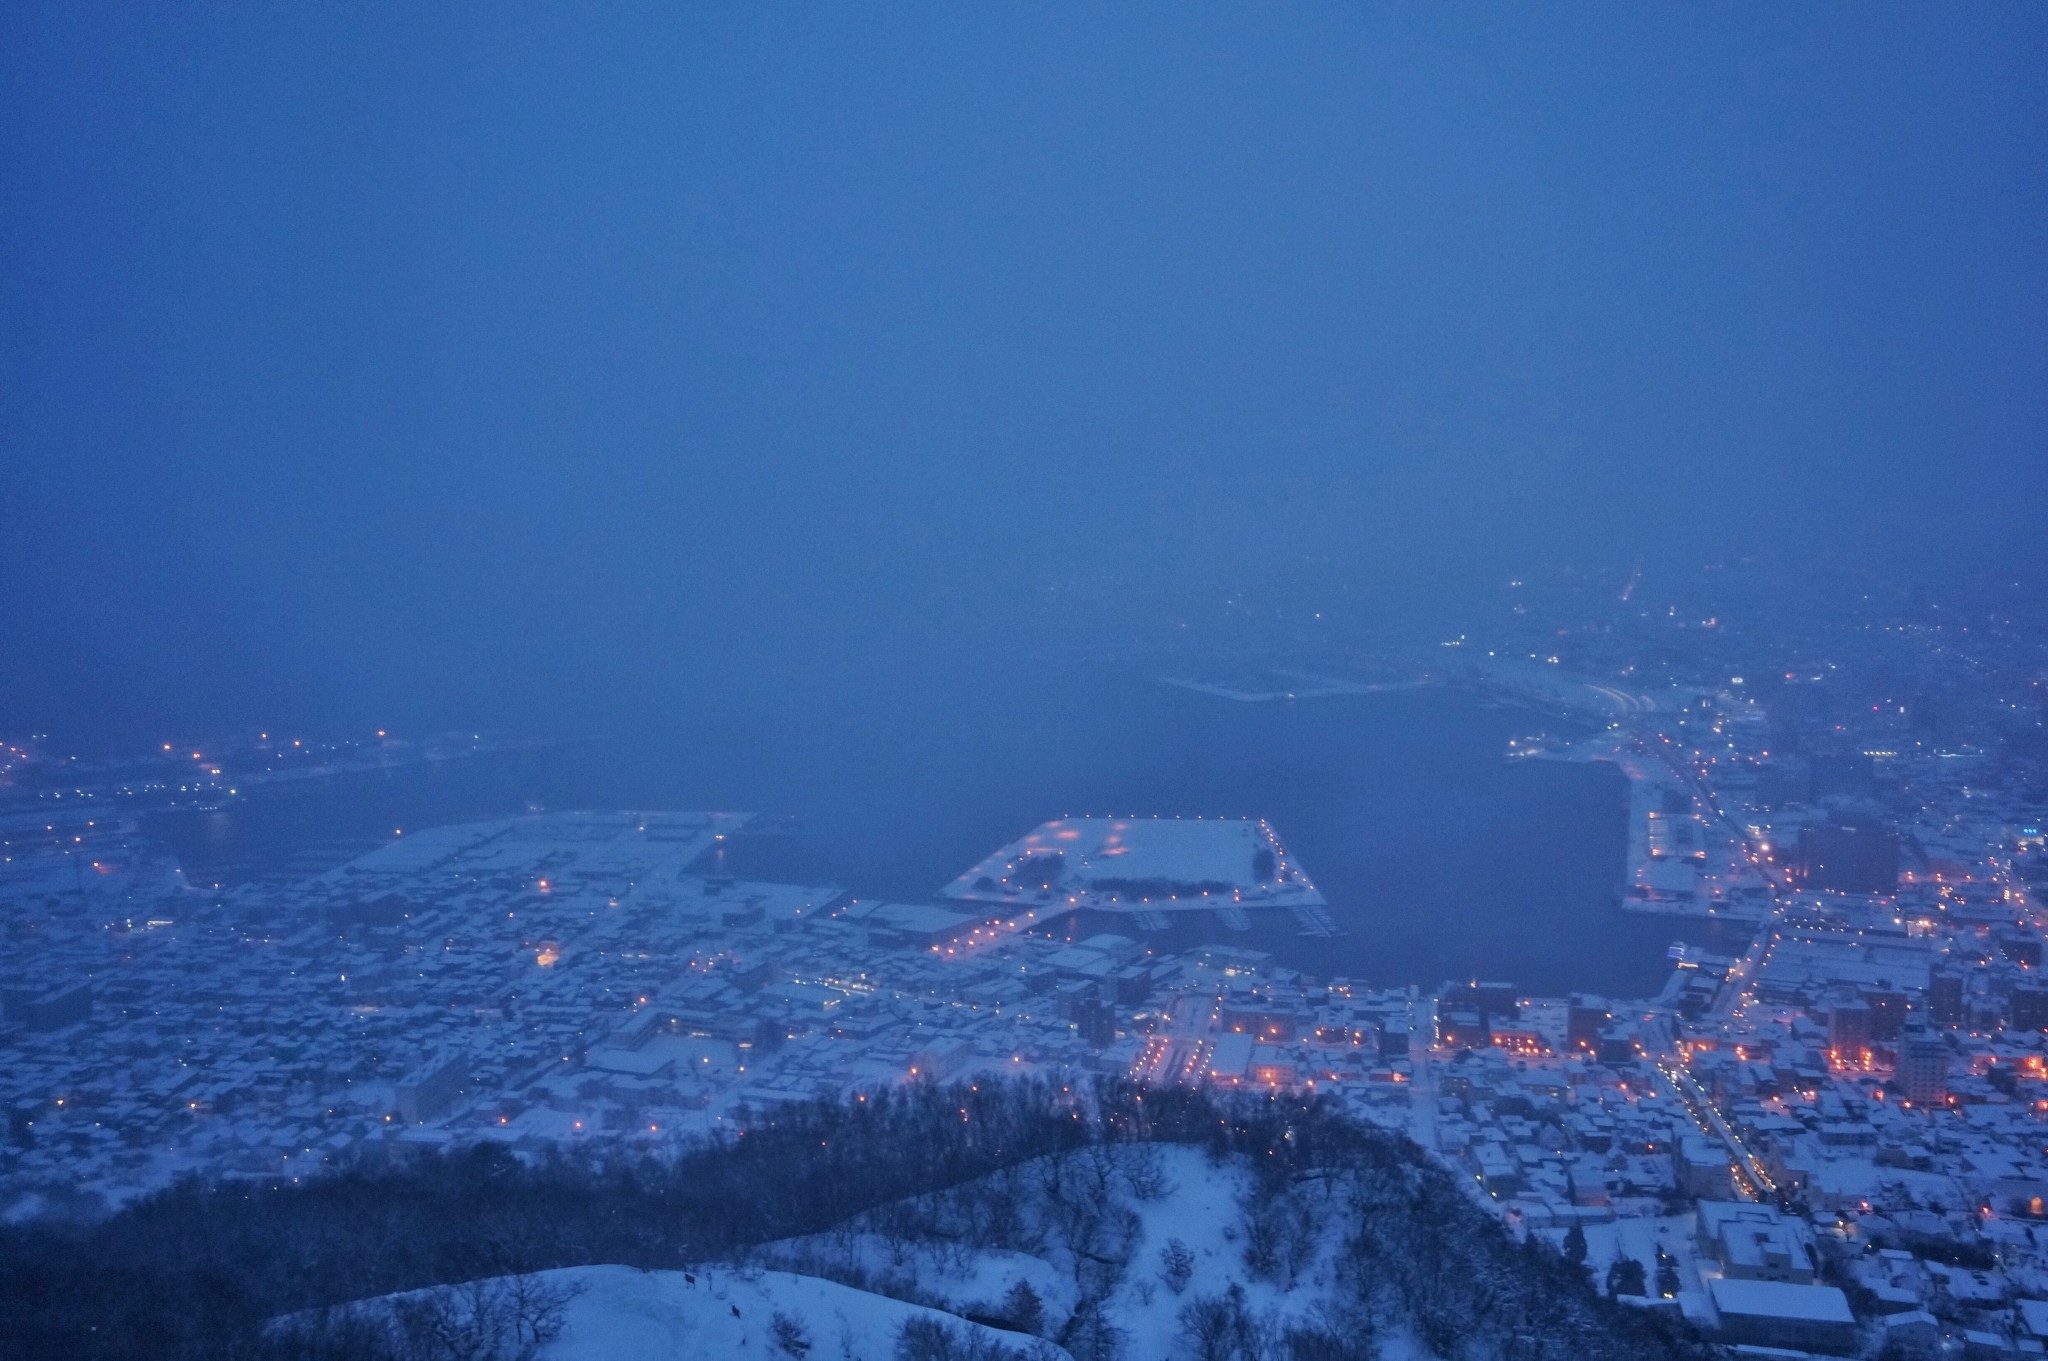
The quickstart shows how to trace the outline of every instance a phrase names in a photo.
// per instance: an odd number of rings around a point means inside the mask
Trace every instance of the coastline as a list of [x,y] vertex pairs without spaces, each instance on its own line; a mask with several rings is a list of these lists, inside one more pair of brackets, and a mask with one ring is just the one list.
[[[1618,906],[1625,912],[1690,921],[1721,922],[1754,927],[1771,915],[1768,894],[1753,898],[1741,894],[1750,878],[1760,886],[1764,880],[1739,868],[1741,857],[1728,840],[1717,835],[1714,823],[1690,810],[1694,796],[1671,768],[1634,749],[1640,739],[1620,728],[1560,751],[1540,753],[1535,759],[1577,763],[1602,762],[1621,770],[1629,784],[1628,847],[1617,890]],[[1690,825],[1699,837],[1697,854],[1677,856],[1659,847],[1658,822],[1668,820]],[[1675,810],[1683,802],[1688,811]]]

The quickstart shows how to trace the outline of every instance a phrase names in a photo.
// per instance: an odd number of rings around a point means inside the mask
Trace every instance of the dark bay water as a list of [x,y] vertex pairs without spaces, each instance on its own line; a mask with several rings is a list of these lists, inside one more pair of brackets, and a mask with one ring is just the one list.
[[723,867],[734,874],[838,882],[865,896],[924,899],[972,862],[1049,816],[1089,813],[1267,816],[1327,897],[1344,938],[1302,938],[1291,918],[1268,916],[1252,933],[1178,930],[1164,939],[1183,945],[1196,935],[1266,948],[1297,967],[1389,985],[1479,976],[1512,980],[1537,993],[1582,989],[1641,996],[1662,984],[1667,944],[1689,928],[1621,913],[1613,902],[1625,847],[1625,778],[1608,766],[1502,760],[1506,738],[1546,725],[1521,711],[1486,707],[1467,695],[1432,690],[1251,705],[1175,689],[1142,674],[1073,669],[835,688],[826,672],[798,687],[660,715],[647,706],[612,738],[268,789],[219,813],[186,815],[158,824],[190,866],[228,877],[328,859],[401,828],[520,812],[529,807],[726,808],[796,815],[801,831],[734,842]]

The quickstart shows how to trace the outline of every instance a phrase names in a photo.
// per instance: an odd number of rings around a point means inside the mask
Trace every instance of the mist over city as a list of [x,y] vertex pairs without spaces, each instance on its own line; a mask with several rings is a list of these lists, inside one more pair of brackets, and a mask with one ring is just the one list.
[[2048,17],[2034,7],[948,7],[26,5],[0,22],[0,1358],[628,1361],[1476,1361],[1818,1356],[1971,1361],[2048,1353],[2048,622]]

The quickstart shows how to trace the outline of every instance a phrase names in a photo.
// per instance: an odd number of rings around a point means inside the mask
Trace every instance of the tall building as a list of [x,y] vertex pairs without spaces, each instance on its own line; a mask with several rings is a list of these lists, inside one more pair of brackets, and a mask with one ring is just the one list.
[[470,1076],[467,1055],[456,1055],[427,1063],[394,1086],[394,1103],[401,1119],[409,1125],[436,1118],[450,1110],[464,1091]]
[[1881,982],[1878,986],[1862,990],[1862,999],[1869,1006],[1871,1014],[1870,1037],[1873,1042],[1888,1044],[1899,1037],[1907,1021],[1908,999],[1905,993]]
[[2017,1030],[2048,1030],[2048,989],[2040,986],[2029,985],[2015,987],[2012,992],[2008,1012],[2010,1028]]
[[1478,1010],[1487,1020],[1498,1019],[1513,1021],[1519,1017],[1519,1008],[1516,985],[1506,982],[1475,982],[1462,985],[1447,985],[1439,996],[1453,1008]]
[[1964,1017],[1964,980],[1960,974],[1937,969],[1931,976],[1926,994],[1926,1003],[1932,1019],[1939,1025],[1948,1026],[1960,1024]]
[[1941,1035],[1923,1024],[1915,1024],[1906,1030],[1900,1042],[1896,1081],[1905,1098],[1916,1104],[1933,1104],[1945,1098],[1950,1052],[1946,1042]]
[[2030,968],[2038,967],[2042,961],[2042,944],[2040,938],[2017,930],[2000,933],[1996,939],[1996,946],[2000,955],[2011,962]]
[[1384,1062],[1406,1058],[1410,1054],[1411,1032],[1407,1025],[1389,1024],[1379,1028],[1377,1035],[1377,1055]]
[[1437,1012],[1437,1045],[1451,1048],[1484,1048],[1491,1045],[1492,1037],[1488,1016],[1483,1010],[1467,1006],[1445,1006],[1440,1002]]
[[1828,1014],[1828,1040],[1830,1053],[1835,1062],[1847,1065],[1859,1065],[1868,1061],[1873,1039],[1873,1016],[1871,1007],[1860,999],[1838,999],[1830,1007]]
[[1767,807],[1774,808],[1802,805],[1810,801],[1813,785],[1813,772],[1810,763],[1801,757],[1777,754],[1762,763],[1758,776],[1758,800]]
[[1584,994],[1573,994],[1569,1000],[1566,1043],[1568,1049],[1591,1053],[1597,1049],[1600,1037],[1611,1018],[1610,1010],[1604,999]]
[[1890,894],[1896,890],[1898,871],[1896,842],[1889,828],[1873,823],[1823,823],[1806,826],[1799,835],[1794,867],[1806,888],[1847,893]]

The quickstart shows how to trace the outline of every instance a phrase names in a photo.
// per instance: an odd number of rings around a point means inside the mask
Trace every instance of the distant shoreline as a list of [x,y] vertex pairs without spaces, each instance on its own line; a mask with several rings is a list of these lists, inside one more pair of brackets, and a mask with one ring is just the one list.
[[1439,686],[1442,682],[1429,678],[1398,682],[1362,683],[1313,674],[1277,669],[1271,674],[1302,682],[1299,687],[1286,690],[1255,691],[1173,675],[1159,677],[1161,683],[1194,692],[1243,703],[1263,703],[1348,695],[1366,695],[1382,693],[1410,691]]

